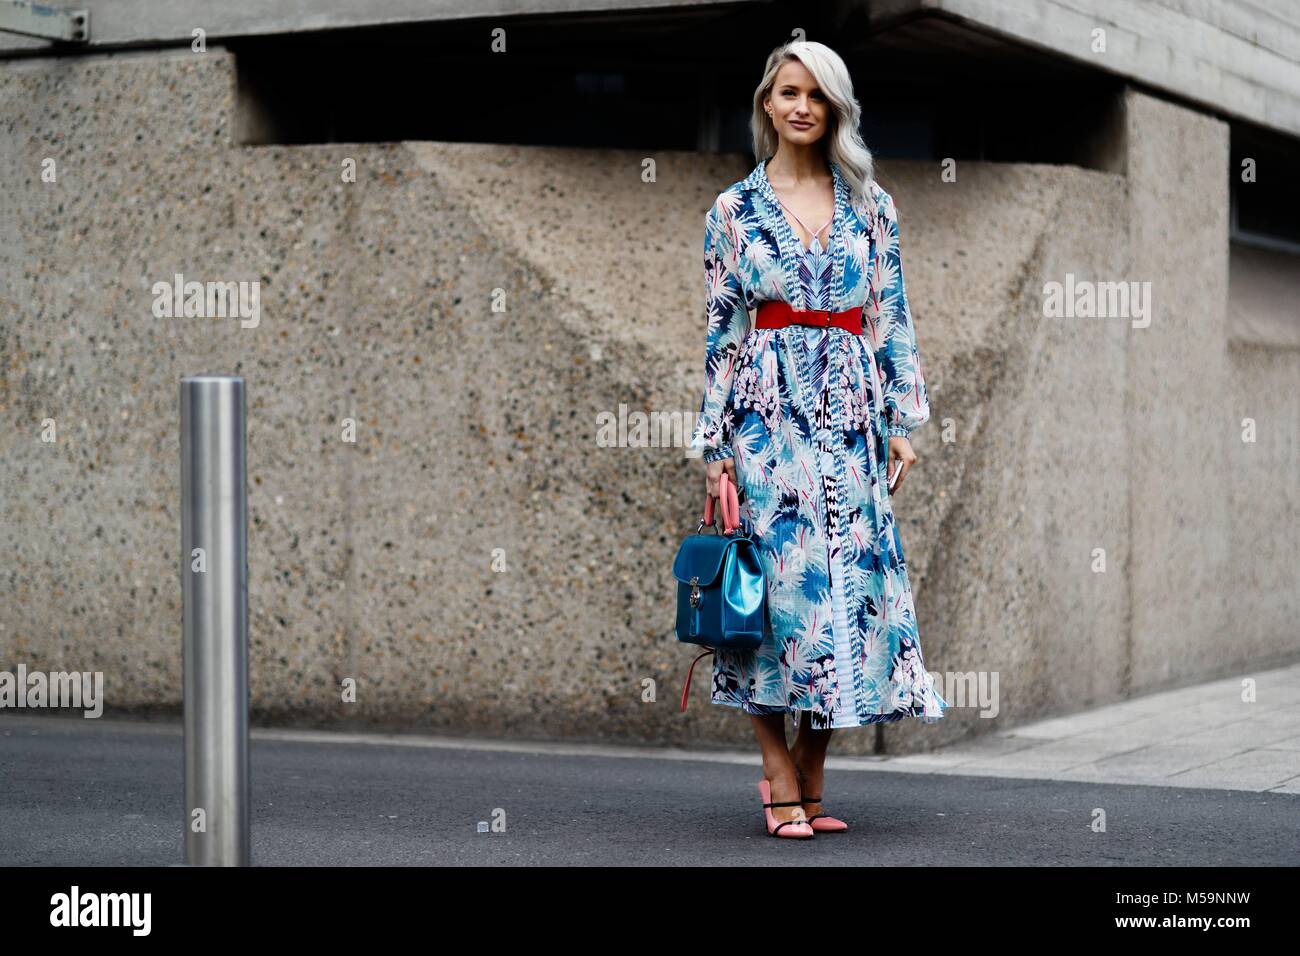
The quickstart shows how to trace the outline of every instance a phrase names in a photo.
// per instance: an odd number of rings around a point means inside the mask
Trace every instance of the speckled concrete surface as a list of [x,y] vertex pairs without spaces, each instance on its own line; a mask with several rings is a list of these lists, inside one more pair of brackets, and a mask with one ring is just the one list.
[[[0,416],[0,550],[0,667],[104,671],[110,711],[177,710],[180,684],[178,379],[196,371],[237,371],[248,379],[252,702],[258,721],[730,745],[752,739],[745,718],[696,694],[685,718],[675,704],[690,651],[672,639],[671,557],[701,503],[701,465],[675,448],[598,448],[597,414],[629,409],[694,414],[703,377],[702,216],[717,192],[749,171],[741,158],[657,153],[655,182],[642,182],[643,156],[625,152],[435,143],[248,148],[233,143],[234,60],[220,52],[0,64]],[[1178,108],[1129,96],[1134,178],[1068,167],[968,163],[945,185],[928,164],[882,162],[879,177],[898,202],[907,281],[932,398],[933,421],[915,436],[920,461],[897,505],[929,669],[938,673],[999,672],[1000,717],[983,721],[972,704],[932,728],[906,724],[837,734],[837,753],[904,752],[1297,653],[1295,573],[1269,561],[1295,549],[1297,352],[1229,351],[1222,337],[1225,270],[1212,234],[1225,211],[1199,193],[1226,165],[1221,127]],[[1093,278],[1159,278],[1199,312],[1146,342],[1118,320],[1044,320],[1041,285],[1068,272]],[[179,273],[198,281],[261,280],[261,325],[244,330],[235,319],[154,318],[151,285]],[[1213,402],[1258,409],[1274,428],[1235,470],[1199,456],[1197,430],[1170,437],[1171,422],[1205,425]],[[1250,516],[1205,520],[1205,535],[1188,534],[1215,499]],[[1192,255],[1166,238],[1199,223]],[[343,678],[359,680],[357,704],[339,701]],[[1090,571],[1094,547],[1107,549],[1107,573]],[[358,421],[356,444],[341,441],[343,418]],[[40,441],[44,419],[57,421],[58,443]],[[58,183],[41,181],[44,158],[55,160]],[[357,182],[340,181],[345,160],[356,160]],[[643,701],[644,680],[656,681],[656,702]]]

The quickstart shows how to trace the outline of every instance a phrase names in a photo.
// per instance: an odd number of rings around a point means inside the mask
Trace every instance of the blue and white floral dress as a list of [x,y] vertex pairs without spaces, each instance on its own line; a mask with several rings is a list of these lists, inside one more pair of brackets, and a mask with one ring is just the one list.
[[[869,198],[853,198],[837,164],[831,163],[836,205],[825,249],[816,235],[805,251],[766,177],[765,162],[720,194],[706,216],[704,251],[707,316],[705,391],[692,443],[709,461],[732,456],[745,499],[741,515],[758,546],[767,579],[773,636],[754,651],[715,653],[711,701],[756,713],[810,711],[813,728],[841,728],[913,717],[934,723],[946,707],[923,663],[910,585],[886,484],[888,435],[906,435],[929,418],[929,406],[902,276],[897,218],[891,196],[872,181]],[[799,310],[864,308],[862,336],[834,327],[753,328],[748,311],[776,298]]]

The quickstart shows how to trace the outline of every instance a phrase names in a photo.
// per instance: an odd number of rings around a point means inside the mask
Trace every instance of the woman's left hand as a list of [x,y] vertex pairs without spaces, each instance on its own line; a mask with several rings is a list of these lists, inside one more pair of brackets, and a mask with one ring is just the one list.
[[887,471],[887,475],[891,477],[897,473],[897,469],[902,469],[889,491],[890,495],[896,493],[901,486],[910,467],[918,460],[907,438],[895,436],[889,438],[889,449]]

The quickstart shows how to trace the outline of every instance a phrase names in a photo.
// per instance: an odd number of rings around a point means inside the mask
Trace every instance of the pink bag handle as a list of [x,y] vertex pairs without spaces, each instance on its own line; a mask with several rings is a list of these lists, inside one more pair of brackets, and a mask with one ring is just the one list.
[[[723,528],[724,533],[730,534],[739,529],[739,506],[737,490],[725,471],[719,477],[719,495],[718,499],[721,505]],[[706,494],[702,525],[714,526],[714,497]]]

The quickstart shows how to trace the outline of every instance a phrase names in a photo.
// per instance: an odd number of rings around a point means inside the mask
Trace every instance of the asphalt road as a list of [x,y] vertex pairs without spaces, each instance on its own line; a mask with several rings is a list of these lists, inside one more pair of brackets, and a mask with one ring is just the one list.
[[[1300,865],[1300,795],[890,772],[828,770],[828,807],[851,824],[851,832],[798,841],[769,839],[762,827],[754,766],[698,760],[543,753],[253,739],[251,746],[253,864],[258,865],[738,865],[996,866],[1013,865]],[[0,865],[165,865],[183,862],[183,752],[178,724],[87,728],[80,718],[0,716]],[[476,832],[499,809],[504,812],[506,832]],[[1092,831],[1094,807],[1106,811],[1106,833]]]

